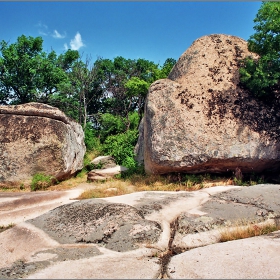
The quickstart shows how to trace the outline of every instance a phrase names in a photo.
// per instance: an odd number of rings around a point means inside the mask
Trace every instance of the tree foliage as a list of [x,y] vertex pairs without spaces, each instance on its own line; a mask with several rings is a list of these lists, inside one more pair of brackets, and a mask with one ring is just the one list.
[[34,37],[19,36],[16,43],[9,44],[3,40],[0,44],[0,104],[19,104],[37,101],[48,103],[49,96],[58,91],[59,87],[68,81],[66,71],[68,71],[72,64],[79,56],[78,52],[69,50],[64,54],[57,56],[54,51],[48,54],[43,51],[43,39],[40,37],[32,38]]
[[138,131],[134,130],[127,130],[129,131],[115,135],[108,136],[103,145],[103,150],[104,154],[113,156],[115,159],[117,164],[119,164],[128,167],[134,167],[137,165],[134,159],[134,148],[137,142],[138,135]]
[[171,58],[163,69],[153,62],[143,59],[131,60],[133,59],[126,59],[122,57],[117,57],[112,60],[99,58],[95,63],[96,79],[97,84],[99,84],[103,90],[102,105],[99,112],[108,113],[115,115],[119,115],[123,117],[128,117],[129,112],[137,111],[140,116],[143,112],[144,101],[151,83],[158,79],[167,77],[166,73],[168,68],[167,66],[173,63],[172,68],[175,63]]
[[139,123],[144,111],[145,100],[150,86],[156,80],[166,78],[176,62],[173,58],[167,58],[162,67],[151,61],[144,59],[127,59],[120,56],[110,59],[99,58],[93,63],[88,55],[85,60],[77,51],[69,50],[58,56],[53,50],[49,53],[43,52],[43,39],[39,37],[34,38],[23,35],[18,37],[16,42],[10,44],[4,41],[0,42],[0,104],[21,104],[31,102],[39,102],[51,105],[59,108],[66,114],[76,120],[83,126],[85,133],[85,141],[87,150],[93,150],[96,146],[105,153],[113,155],[118,163],[131,167],[136,167],[133,150],[137,140]]
[[256,32],[248,39],[248,49],[251,51],[256,53],[260,56],[258,60],[248,56],[243,62],[240,71],[240,79],[243,84],[257,96],[265,96],[272,93],[279,93],[280,85],[279,81],[280,77],[280,2],[263,2],[254,20],[255,24],[254,29]]

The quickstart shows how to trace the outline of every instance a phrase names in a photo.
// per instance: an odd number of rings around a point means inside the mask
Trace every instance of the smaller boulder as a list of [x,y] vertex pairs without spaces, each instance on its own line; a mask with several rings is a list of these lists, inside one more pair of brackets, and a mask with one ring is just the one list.
[[91,164],[98,165],[102,166],[101,167],[101,169],[104,169],[111,168],[116,166],[116,163],[113,157],[111,156],[101,156],[97,157],[91,161]]
[[106,180],[114,177],[114,176],[119,174],[128,170],[128,168],[118,165],[117,165],[114,167],[103,169],[95,169],[89,172],[87,178],[88,181],[93,181]]

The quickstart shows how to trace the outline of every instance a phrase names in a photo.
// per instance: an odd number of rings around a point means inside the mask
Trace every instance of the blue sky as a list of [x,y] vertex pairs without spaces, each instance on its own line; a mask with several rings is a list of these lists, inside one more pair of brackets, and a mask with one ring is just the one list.
[[61,54],[66,48],[77,49],[84,56],[91,55],[93,61],[100,57],[112,59],[117,56],[133,59],[143,58],[153,61],[162,65],[167,58],[173,58],[177,60],[186,49],[191,45],[193,41],[204,35],[219,33],[238,36],[246,40],[253,34],[254,19],[262,2],[153,2],[41,2],[0,2],[0,39],[14,43],[19,35],[23,35],[35,37],[40,36],[44,39],[44,50],[48,52],[52,49]]

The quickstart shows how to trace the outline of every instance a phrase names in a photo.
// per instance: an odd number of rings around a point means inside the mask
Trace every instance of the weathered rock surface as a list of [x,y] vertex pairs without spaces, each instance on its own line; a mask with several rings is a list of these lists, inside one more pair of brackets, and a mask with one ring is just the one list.
[[211,199],[199,207],[200,215],[183,212],[177,217],[177,228],[174,240],[173,245],[177,247],[190,248],[201,246],[208,244],[216,243],[219,238],[219,231],[215,231],[224,227],[230,227],[241,226],[249,222],[252,223],[263,223],[263,222],[275,219],[278,221],[280,213],[280,206],[279,202],[280,195],[280,191],[277,185],[256,185],[230,190],[222,193],[212,194]]
[[90,171],[87,176],[87,180],[89,181],[93,181],[106,180],[114,177],[114,176],[119,174],[128,170],[129,169],[123,166],[117,165],[115,166],[110,168],[102,169],[95,169]]
[[168,265],[167,272],[171,279],[274,279],[279,277],[280,273],[280,268],[278,264],[280,260],[280,254],[278,253],[280,249],[279,236],[279,232],[267,236],[263,236],[215,244],[191,250],[173,257]]
[[141,165],[144,165],[144,118],[141,119],[139,126],[139,134],[137,143],[134,149],[135,156],[135,160]]
[[101,169],[105,169],[115,167],[116,165],[116,163],[113,157],[111,156],[100,156],[95,158],[89,163],[96,165],[101,165]]
[[59,180],[69,177],[83,167],[83,159],[85,151],[84,134],[81,126],[77,123],[71,120],[62,112],[58,109],[48,105],[37,103],[28,103],[28,104],[9,106],[0,106],[0,182],[9,182],[30,180],[33,175],[39,172],[54,176]]
[[261,172],[268,169],[275,170],[279,169],[280,163],[280,150],[279,133],[280,117],[277,100],[266,103],[257,99],[239,85],[239,60],[249,55],[256,56],[247,50],[247,42],[241,38],[225,35],[210,35],[202,37],[195,41],[185,53],[181,56],[169,75],[168,79],[158,80],[152,84],[147,97],[144,118],[143,132],[140,131],[139,143],[141,140],[141,136],[144,131],[144,142],[137,144],[144,147],[138,147],[138,157],[141,162],[141,150],[144,150],[144,164],[147,172],[160,174],[172,172],[184,172],[193,173],[212,172],[210,173],[234,171],[238,166],[243,173],[250,172]]
[[[53,199],[54,192],[45,192],[35,193],[35,200],[27,193],[0,193],[0,210],[13,220],[15,210],[22,211],[23,221],[12,228],[0,233],[0,278],[11,279],[19,278],[42,279],[64,278],[121,279],[200,278],[204,279],[215,278],[245,278],[264,279],[279,278],[279,252],[280,230],[267,235],[229,242],[219,243],[220,230],[241,220],[257,222],[261,221],[279,223],[280,206],[279,202],[280,194],[279,185],[262,184],[248,187],[228,186],[213,187],[191,192],[139,192],[120,196],[80,201],[69,204],[69,198],[75,198],[85,189],[96,186],[87,184],[79,189],[68,190],[67,200],[65,191],[58,191],[55,195],[62,205],[42,215],[41,208]],[[23,211],[29,207],[29,212]]]
[[90,199],[73,203],[70,205],[64,205],[53,210],[39,217],[29,221],[36,226],[41,228],[57,241],[61,243],[93,243],[102,245],[109,249],[121,252],[138,248],[137,243],[149,242],[154,243],[157,241],[161,233],[161,227],[157,222],[145,220],[142,212],[133,207],[123,204],[111,203],[107,203],[99,199]]

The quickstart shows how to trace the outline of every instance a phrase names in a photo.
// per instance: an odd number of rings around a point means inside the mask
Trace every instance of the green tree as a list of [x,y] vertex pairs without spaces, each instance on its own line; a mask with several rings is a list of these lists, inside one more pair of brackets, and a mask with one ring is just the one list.
[[85,129],[87,121],[90,121],[90,117],[94,117],[98,113],[100,106],[100,100],[102,93],[102,91],[98,83],[97,84],[95,78],[96,74],[96,70],[94,66],[91,62],[91,58],[87,57],[84,62],[82,59],[76,60],[71,70],[68,74],[68,76],[70,83],[65,84],[64,87],[60,87],[60,94],[56,97],[68,101],[70,106],[74,106],[76,113],[76,118],[83,127]]
[[48,103],[50,96],[57,91],[61,85],[68,82],[68,78],[66,73],[70,68],[73,63],[79,56],[78,52],[69,50],[64,54],[57,57],[56,53],[53,51],[48,54],[43,51],[43,39],[39,37],[34,38],[23,35],[18,37],[16,43],[9,44],[3,40],[0,44],[0,96],[2,104],[19,104],[36,101]]
[[240,81],[253,93],[259,97],[274,93],[279,93],[280,85],[279,81],[280,77],[280,2],[263,2],[254,20],[255,24],[254,29],[256,31],[248,40],[248,50],[259,54],[259,59],[253,59],[252,57],[248,57],[242,62],[242,66],[240,69]]
[[176,60],[172,58],[167,58],[163,65],[161,69],[161,78],[167,78],[173,67],[176,63]]
[[103,91],[102,99],[102,103],[99,113],[108,113],[128,118],[129,113],[136,111],[141,115],[143,111],[144,103],[146,95],[147,95],[149,86],[155,81],[162,78],[166,78],[176,61],[173,59],[167,59],[162,68],[150,60],[140,59],[134,60],[121,57],[117,57],[112,60],[99,58],[94,64],[96,72],[95,78],[97,82],[101,87]]
[[[139,117],[143,115],[144,109],[145,98],[146,98],[150,84],[144,80],[141,79],[137,77],[132,77],[132,78],[128,80],[125,84],[125,88],[127,89],[126,93],[128,100],[129,98],[128,108],[132,107],[136,109],[139,115]],[[128,123],[129,127],[130,123]]]
[[40,68],[40,54],[42,51],[42,43],[43,41],[41,37],[33,38],[22,35],[17,39],[17,43],[9,45],[4,41],[0,42],[1,59],[0,57],[1,81],[1,95],[5,98],[2,103],[6,102],[10,99],[18,103],[25,103],[30,101],[34,101],[35,95],[37,94],[39,81],[37,74]]

